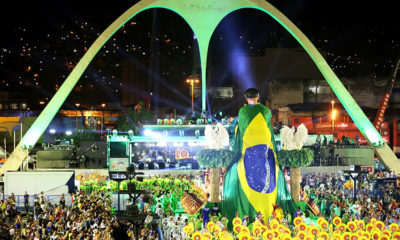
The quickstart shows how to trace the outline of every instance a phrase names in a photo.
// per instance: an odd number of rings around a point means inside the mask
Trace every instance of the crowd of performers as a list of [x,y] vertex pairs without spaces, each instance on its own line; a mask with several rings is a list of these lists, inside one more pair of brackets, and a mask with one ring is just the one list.
[[[371,174],[364,177],[354,202],[344,178],[339,175],[315,173],[304,175],[301,183],[305,193],[313,199],[321,212],[316,216],[309,210],[303,211],[299,209],[293,214],[286,212],[276,206],[272,216],[265,220],[260,212],[253,220],[246,216],[239,216],[238,212],[233,220],[229,220],[221,211],[218,204],[202,204],[201,194],[196,193],[191,190],[199,180],[194,176],[162,177],[152,177],[138,183],[138,188],[152,191],[152,201],[144,202],[140,197],[136,203],[141,211],[155,213],[162,218],[159,222],[161,233],[145,227],[139,236],[134,236],[132,224],[117,221],[113,213],[109,192],[100,190],[107,186],[113,186],[113,182],[106,180],[91,183],[90,188],[83,188],[79,194],[73,194],[72,206],[65,206],[65,200],[60,198],[59,204],[51,204],[39,195],[37,204],[25,214],[25,211],[13,211],[14,200],[12,196],[0,203],[1,214],[2,234],[10,239],[162,239],[250,239],[295,239],[320,239],[355,240],[360,239],[389,240],[393,239],[400,240],[399,224],[400,218],[399,200],[393,196],[395,186],[385,188],[382,195],[378,197],[370,194],[369,190],[373,180],[379,177]],[[182,211],[186,204],[195,204],[192,215]],[[227,226],[230,221],[233,228]],[[82,185],[90,186],[83,181]]]

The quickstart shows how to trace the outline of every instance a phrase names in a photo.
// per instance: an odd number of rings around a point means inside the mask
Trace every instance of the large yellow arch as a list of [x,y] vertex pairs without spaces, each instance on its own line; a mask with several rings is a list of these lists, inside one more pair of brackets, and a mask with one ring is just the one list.
[[[202,109],[206,110],[206,67],[208,47],[212,35],[217,26],[222,19],[231,12],[241,8],[253,8],[265,12],[282,25],[300,44],[308,53],[331,87],[365,138],[366,138],[372,146],[384,141],[380,135],[368,119],[338,78],[312,43],[286,16],[269,3],[263,0],[155,0],[143,0],[130,8],[109,26],[98,38],[92,45],[73,70],[51,100],[25,135],[7,161],[0,170],[0,175],[9,170],[17,170],[27,155],[27,151],[21,151],[22,146],[33,146],[45,130],[93,58],[110,37],[124,24],[137,14],[147,9],[154,8],[164,8],[169,9],[177,13],[185,19],[196,35],[199,45],[202,82]],[[385,143],[383,146],[375,149],[378,156],[389,169],[400,172],[400,163],[390,148]]]

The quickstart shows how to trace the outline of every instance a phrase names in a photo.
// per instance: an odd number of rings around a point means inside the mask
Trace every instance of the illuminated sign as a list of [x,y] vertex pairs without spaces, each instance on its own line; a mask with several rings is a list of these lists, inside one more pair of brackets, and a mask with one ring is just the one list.
[[127,168],[129,165],[129,158],[110,158],[109,160],[110,164],[109,167],[109,171],[116,172],[125,172]]

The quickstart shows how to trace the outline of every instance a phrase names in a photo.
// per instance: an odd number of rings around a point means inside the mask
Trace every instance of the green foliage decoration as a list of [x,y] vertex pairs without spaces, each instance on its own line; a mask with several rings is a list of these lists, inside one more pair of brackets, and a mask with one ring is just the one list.
[[285,167],[304,167],[310,165],[314,158],[314,151],[311,149],[307,148],[303,148],[299,150],[280,150],[277,155],[278,160],[279,164]]
[[217,168],[224,167],[228,166],[233,159],[234,155],[232,151],[227,149],[203,149],[197,152],[197,159],[200,165],[201,165],[208,168]]

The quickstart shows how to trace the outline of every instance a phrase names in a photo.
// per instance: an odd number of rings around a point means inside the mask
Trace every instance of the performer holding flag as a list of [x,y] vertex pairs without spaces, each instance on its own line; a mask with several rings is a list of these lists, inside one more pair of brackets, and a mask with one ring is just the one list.
[[235,141],[233,147],[235,158],[225,175],[222,212],[231,220],[235,217],[235,211],[238,211],[240,217],[247,215],[252,221],[260,211],[266,221],[271,215],[276,203],[286,211],[295,213],[295,205],[288,191],[282,171],[280,170],[276,155],[275,141],[270,120],[272,115],[270,110],[263,105],[258,103],[259,97],[258,91],[254,88],[249,88],[245,94],[247,104],[239,110],[238,119],[238,125],[235,131]]

